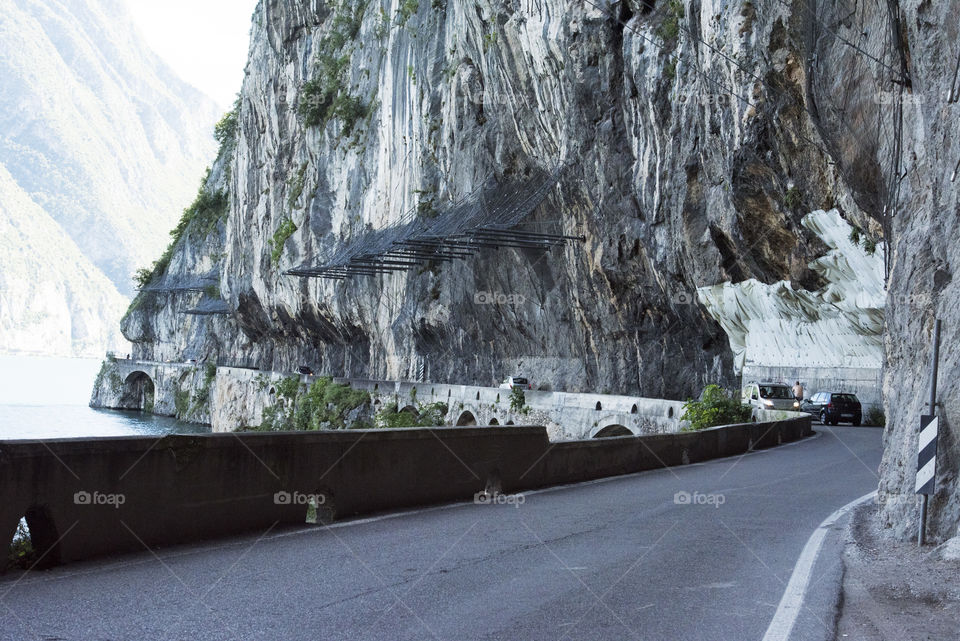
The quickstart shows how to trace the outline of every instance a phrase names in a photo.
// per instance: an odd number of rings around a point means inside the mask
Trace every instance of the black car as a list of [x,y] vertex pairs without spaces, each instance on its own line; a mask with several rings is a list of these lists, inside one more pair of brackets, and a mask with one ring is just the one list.
[[842,392],[817,392],[811,397],[802,401],[801,410],[818,417],[823,424],[837,425],[840,421],[849,422],[858,427],[862,421],[862,406],[855,394]]
[[298,374],[311,376],[314,375],[314,371],[309,367],[305,365],[301,365],[297,369]]

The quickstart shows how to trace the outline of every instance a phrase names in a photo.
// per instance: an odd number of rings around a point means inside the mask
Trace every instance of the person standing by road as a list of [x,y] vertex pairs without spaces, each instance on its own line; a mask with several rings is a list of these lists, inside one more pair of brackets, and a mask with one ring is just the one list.
[[803,400],[804,394],[804,389],[800,382],[801,381],[796,381],[796,382],[792,389],[795,399],[799,402]]

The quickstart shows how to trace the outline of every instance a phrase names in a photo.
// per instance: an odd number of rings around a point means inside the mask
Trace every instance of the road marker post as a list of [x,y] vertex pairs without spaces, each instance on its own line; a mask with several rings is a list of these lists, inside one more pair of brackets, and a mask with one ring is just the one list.
[[930,394],[928,403],[930,414],[921,416],[920,430],[918,436],[918,459],[916,483],[916,494],[921,495],[921,500],[918,535],[918,546],[924,546],[926,537],[926,526],[928,502],[929,495],[935,492],[936,459],[939,421],[936,415],[936,403],[938,368],[941,328],[941,320],[937,319],[934,326],[933,346],[931,358],[931,371]]

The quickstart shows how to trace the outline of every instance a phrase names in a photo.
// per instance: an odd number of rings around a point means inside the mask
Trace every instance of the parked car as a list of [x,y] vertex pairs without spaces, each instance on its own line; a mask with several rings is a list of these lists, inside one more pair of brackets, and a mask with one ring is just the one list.
[[531,383],[526,378],[520,377],[509,377],[499,384],[499,389],[511,389],[518,388],[528,390],[532,390],[533,388]]
[[313,370],[309,367],[304,365],[300,365],[296,370],[298,374],[311,376],[314,374]]
[[800,410],[800,404],[794,397],[791,387],[783,383],[761,382],[752,382],[747,384],[742,388],[741,401],[743,405],[747,405],[757,409],[774,410]]
[[862,424],[862,405],[854,393],[822,391],[816,393],[802,403],[801,409],[819,418],[822,424],[836,425],[840,422],[849,422],[856,427]]

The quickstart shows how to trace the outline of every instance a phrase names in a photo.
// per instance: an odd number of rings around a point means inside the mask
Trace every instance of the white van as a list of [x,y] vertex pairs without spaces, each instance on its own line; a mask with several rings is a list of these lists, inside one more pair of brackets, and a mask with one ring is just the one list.
[[799,411],[801,405],[795,398],[791,387],[782,383],[758,382],[752,382],[747,384],[742,388],[741,401],[743,405],[747,405],[757,409],[774,410],[784,410]]

